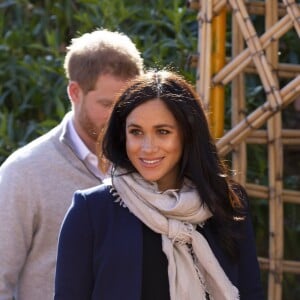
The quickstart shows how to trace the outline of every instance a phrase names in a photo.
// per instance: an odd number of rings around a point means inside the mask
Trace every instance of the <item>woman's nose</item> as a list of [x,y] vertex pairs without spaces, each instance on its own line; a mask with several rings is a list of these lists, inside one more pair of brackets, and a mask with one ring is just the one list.
[[146,152],[152,152],[157,150],[157,146],[154,138],[152,137],[145,137],[143,140],[142,146],[142,150]]

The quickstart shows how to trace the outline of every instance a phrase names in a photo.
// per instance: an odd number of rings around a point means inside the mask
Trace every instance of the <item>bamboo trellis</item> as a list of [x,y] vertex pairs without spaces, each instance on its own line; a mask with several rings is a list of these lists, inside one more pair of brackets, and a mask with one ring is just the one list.
[[[284,189],[282,181],[283,175],[283,150],[286,145],[300,146],[300,129],[282,129],[281,112],[300,95],[300,65],[280,63],[278,57],[279,45],[279,39],[291,30],[295,30],[300,39],[300,5],[293,0],[287,0],[279,1],[275,0],[255,1],[231,0],[189,0],[189,6],[198,10],[199,33],[198,38],[198,48],[199,56],[195,59],[197,66],[197,77],[196,88],[206,107],[215,106],[217,102],[223,106],[223,98],[215,99],[212,103],[212,97],[216,97],[211,90],[231,84],[232,98],[232,128],[221,137],[215,134],[218,139],[217,146],[221,156],[232,152],[233,169],[238,170],[237,180],[245,186],[250,197],[267,199],[269,204],[269,257],[259,257],[261,269],[268,270],[268,300],[282,300],[282,279],[284,273],[300,274],[300,261],[284,260],[284,209],[284,203],[300,204],[300,191]],[[220,68],[213,68],[214,28],[214,21],[225,11],[232,13],[232,54]],[[247,162],[247,144],[259,144],[266,145],[268,156],[268,186],[265,186],[247,182],[246,174]],[[245,92],[245,77],[247,73],[257,74],[261,81],[267,101],[245,116],[246,99]],[[265,32],[259,37],[251,20],[251,15],[264,15],[265,25]],[[279,82],[281,78],[289,79],[289,83],[280,88]],[[218,118],[212,110],[212,123],[218,122]],[[266,129],[260,129],[264,124]]]

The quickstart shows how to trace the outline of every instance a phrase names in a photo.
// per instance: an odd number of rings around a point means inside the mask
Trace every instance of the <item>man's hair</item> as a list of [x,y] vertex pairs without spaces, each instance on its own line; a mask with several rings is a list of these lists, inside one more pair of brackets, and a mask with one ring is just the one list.
[[81,87],[85,93],[93,89],[99,76],[105,74],[109,74],[117,77],[121,79],[130,79],[142,73],[143,73],[143,60],[140,53],[130,38],[122,33],[109,31],[105,29],[99,29],[90,33],[86,33],[79,37],[71,39],[71,43],[67,48],[67,52],[64,63],[65,74],[69,81],[76,81]]

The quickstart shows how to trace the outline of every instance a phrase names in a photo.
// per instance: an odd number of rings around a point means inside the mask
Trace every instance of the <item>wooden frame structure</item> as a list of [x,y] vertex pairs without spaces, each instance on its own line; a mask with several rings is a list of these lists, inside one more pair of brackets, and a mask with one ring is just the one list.
[[[197,90],[205,104],[212,112],[212,124],[213,130],[221,119],[220,115],[224,114],[222,89],[227,85],[231,87],[232,129],[223,134],[220,130],[213,132],[218,139],[217,146],[221,155],[232,154],[233,169],[238,170],[237,180],[245,186],[250,197],[268,199],[269,215],[269,257],[259,257],[260,267],[268,272],[268,300],[282,300],[282,283],[283,273],[289,273],[300,274],[300,262],[284,260],[284,203],[300,204],[300,191],[284,189],[282,181],[283,177],[283,153],[285,145],[294,145],[300,147],[300,128],[294,130],[282,128],[282,111],[300,95],[300,65],[280,63],[278,57],[279,41],[289,30],[295,30],[297,35],[300,39],[300,5],[294,0],[287,0],[279,1],[275,0],[255,1],[233,0],[191,0],[189,6],[199,11],[198,16],[199,28],[198,49],[199,55],[193,60],[197,66]],[[247,166],[247,145],[251,143],[265,145],[268,155],[268,185],[266,186],[247,182],[246,174]],[[229,11],[232,17],[232,52],[231,57],[214,67],[214,52],[219,41],[223,39],[222,34],[218,36],[214,28],[216,21]],[[256,74],[260,79],[265,93],[266,101],[250,113],[246,113],[245,73]],[[257,15],[264,16],[265,32],[259,37],[251,20],[251,15]],[[283,77],[288,83],[280,88],[280,81]],[[224,22],[220,30],[227,27]],[[214,109],[219,105],[221,112]]]

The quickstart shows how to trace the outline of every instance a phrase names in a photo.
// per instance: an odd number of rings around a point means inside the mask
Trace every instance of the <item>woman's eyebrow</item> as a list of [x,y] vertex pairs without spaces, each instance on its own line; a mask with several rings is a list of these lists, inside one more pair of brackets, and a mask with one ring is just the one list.
[[[160,124],[158,124],[153,126],[154,128],[158,128],[165,127],[172,128],[172,129],[176,127],[175,125],[164,123]],[[134,123],[131,123],[126,126],[127,128],[130,127],[136,127],[140,128],[143,127],[139,125]]]

